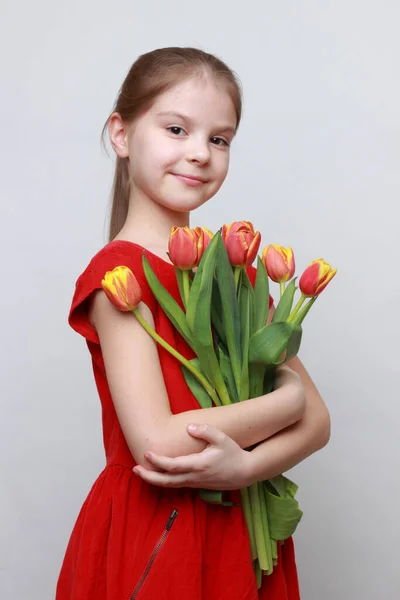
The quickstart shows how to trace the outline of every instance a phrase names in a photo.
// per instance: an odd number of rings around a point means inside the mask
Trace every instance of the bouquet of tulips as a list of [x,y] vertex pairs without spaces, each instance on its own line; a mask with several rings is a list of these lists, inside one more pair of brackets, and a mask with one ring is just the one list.
[[[173,348],[150,327],[137,309],[141,299],[140,287],[133,273],[127,267],[119,266],[105,274],[102,284],[107,296],[119,310],[132,312],[149,334],[181,363],[186,382],[202,408],[241,402],[273,391],[277,367],[293,358],[298,353],[302,336],[302,323],[315,301],[336,273],[322,258],[313,261],[302,274],[299,283],[301,297],[293,308],[296,286],[294,255],[292,249],[270,244],[257,256],[262,238],[250,222],[242,221],[223,226],[215,235],[206,228],[173,227],[170,235],[168,256],[174,265],[183,308],[162,285],[153,271],[145,255],[142,260],[145,276],[154,295],[171,322],[195,353],[196,357],[189,361]],[[281,474],[268,481],[255,483],[248,488],[241,490],[241,502],[248,529],[252,555],[259,588],[263,574],[271,574],[278,558],[277,546],[293,534],[302,516],[296,500],[297,485]],[[269,279],[280,284],[280,298],[271,322],[267,324],[269,308]],[[206,501],[223,503],[222,492],[201,489],[200,494]],[[257,266],[254,288],[249,279],[247,268],[257,258]]]

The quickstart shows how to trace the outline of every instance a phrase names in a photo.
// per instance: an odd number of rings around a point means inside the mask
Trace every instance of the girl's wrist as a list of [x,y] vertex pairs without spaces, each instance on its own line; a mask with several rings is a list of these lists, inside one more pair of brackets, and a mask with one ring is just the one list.
[[252,451],[247,450],[243,450],[243,458],[241,468],[241,473],[242,485],[240,485],[240,489],[248,487],[257,481],[254,470],[255,465],[254,456],[252,455]]

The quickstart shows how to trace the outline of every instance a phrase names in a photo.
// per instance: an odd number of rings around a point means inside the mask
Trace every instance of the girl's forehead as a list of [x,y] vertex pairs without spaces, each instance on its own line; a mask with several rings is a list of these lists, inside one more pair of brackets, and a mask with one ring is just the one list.
[[223,120],[226,125],[235,126],[236,118],[235,108],[231,97],[229,93],[223,86],[212,81],[198,78],[192,78],[174,86],[157,97],[151,109],[154,116],[161,117],[176,114],[188,117],[194,119],[198,116],[204,117],[206,116],[213,120]]

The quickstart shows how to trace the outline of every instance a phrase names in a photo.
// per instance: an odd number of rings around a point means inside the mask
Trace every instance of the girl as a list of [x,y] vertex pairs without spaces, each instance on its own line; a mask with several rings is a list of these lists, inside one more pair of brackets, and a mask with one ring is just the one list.
[[[143,251],[165,287],[180,302],[174,269],[166,254],[171,227],[189,225],[189,213],[213,197],[227,176],[230,148],[241,119],[241,91],[235,75],[220,59],[195,48],[163,48],[140,56],[128,73],[106,125],[117,158],[109,243],[95,255],[77,281],[69,318],[70,325],[87,340],[102,408],[106,467],[93,486],[81,510],[71,536],[57,585],[56,600],[189,600],[297,600],[299,593],[292,538],[280,548],[279,562],[272,575],[263,578],[262,588],[258,591],[252,565],[248,536],[237,489],[286,471],[326,444],[329,437],[329,414],[313,382],[297,357],[279,369],[275,391],[239,404],[201,410],[185,382],[179,364],[167,351],[156,345],[132,315],[117,311],[105,296],[100,284],[106,272],[121,264],[132,268],[142,288],[141,313],[157,332],[187,358],[193,358],[190,348],[171,326],[148,287],[141,263]],[[227,489],[234,506],[210,505],[199,498],[196,488]],[[258,444],[251,453],[242,449]],[[254,281],[254,267],[247,270]]]

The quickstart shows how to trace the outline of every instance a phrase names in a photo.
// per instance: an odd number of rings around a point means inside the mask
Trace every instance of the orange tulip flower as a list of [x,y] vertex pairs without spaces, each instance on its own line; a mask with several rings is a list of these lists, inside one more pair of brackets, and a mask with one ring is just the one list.
[[226,247],[231,264],[236,267],[244,267],[252,264],[257,254],[261,240],[261,236],[260,232],[255,232],[251,222],[241,221],[235,222],[228,226],[224,223],[222,230],[222,237]]
[[306,268],[299,281],[299,287],[302,293],[306,297],[314,297],[319,295],[325,288],[337,272],[337,269],[332,269],[330,265],[321,258],[315,260]]
[[121,311],[126,312],[131,311],[137,307],[141,301],[142,297],[142,293],[141,288],[136,278],[130,269],[125,266],[118,266],[111,271],[107,271],[101,283],[103,289],[109,299],[115,307]]
[[273,281],[279,283],[285,283],[293,277],[295,270],[295,261],[293,251],[291,247],[286,248],[276,244],[271,245],[267,245],[262,252],[262,258],[269,277]]

